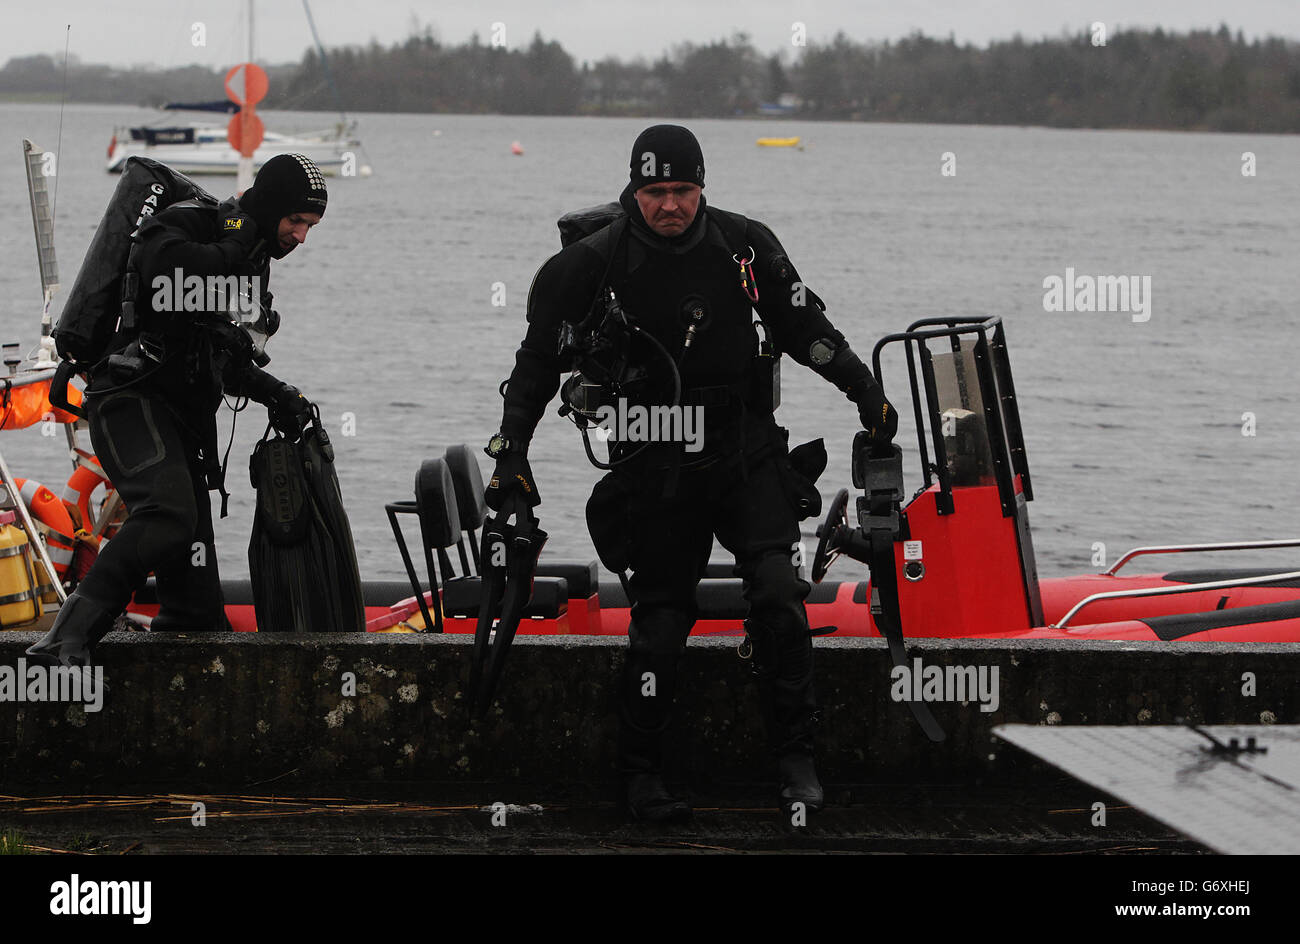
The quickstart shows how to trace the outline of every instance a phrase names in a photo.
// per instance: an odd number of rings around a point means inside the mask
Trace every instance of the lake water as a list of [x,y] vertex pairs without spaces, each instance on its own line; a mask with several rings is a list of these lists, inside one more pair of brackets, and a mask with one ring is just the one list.
[[[1029,507],[1041,575],[1090,570],[1093,542],[1105,542],[1109,560],[1131,545],[1294,536],[1300,532],[1294,491],[1300,448],[1294,371],[1300,290],[1300,141],[1293,137],[981,127],[699,120],[690,123],[705,149],[708,201],[769,223],[836,324],[865,358],[877,338],[927,316],[1000,314],[1005,319],[1036,499]],[[416,468],[454,442],[481,446],[500,422],[499,384],[513,366],[532,274],[559,246],[554,220],[567,210],[613,199],[626,181],[629,146],[648,120],[375,114],[357,116],[373,176],[330,181],[329,210],[304,247],[274,267],[271,284],[284,325],[269,347],[271,370],[317,402],[330,425],[364,576],[394,578],[403,574],[382,505],[410,496]],[[39,282],[20,154],[22,136],[55,149],[58,107],[0,105],[0,124],[11,135],[0,156],[0,334],[34,347],[39,333]],[[66,108],[58,177],[57,244],[65,296],[116,179],[102,170],[113,125],[160,120],[140,109],[77,105]],[[551,405],[531,452],[552,558],[591,558],[582,509],[599,472],[587,465],[577,433]],[[825,499],[847,484],[856,411],[834,388],[787,359],[781,420],[795,442],[824,436],[831,462],[820,484]],[[1044,278],[1077,274],[1150,276],[1151,315],[1044,311]],[[216,527],[223,574],[244,575],[253,498],[245,458],[265,427],[256,405],[238,421],[230,466],[231,515]],[[61,442],[28,429],[0,440],[14,473],[59,486],[69,473]],[[272,131],[304,130],[329,123],[324,115],[270,112],[264,118]],[[885,362],[885,390],[909,419],[904,367],[900,359]],[[803,150],[758,148],[757,136],[802,134]],[[920,484],[912,430],[903,429],[909,492]],[[1291,565],[1283,555],[1241,555],[1241,563]],[[220,197],[233,189],[231,178],[202,179]],[[1254,153],[1256,176],[1242,176],[1243,153]],[[493,306],[494,283],[504,283],[506,305]],[[956,176],[941,174],[945,152],[955,158]],[[345,413],[355,417],[355,435],[342,435]],[[1242,435],[1246,413],[1253,414],[1255,436]],[[834,575],[862,575],[842,560]]]

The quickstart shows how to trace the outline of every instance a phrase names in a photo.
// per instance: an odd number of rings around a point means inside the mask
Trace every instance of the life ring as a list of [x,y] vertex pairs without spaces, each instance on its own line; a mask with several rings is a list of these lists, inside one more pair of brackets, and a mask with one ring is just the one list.
[[101,484],[111,490],[112,484],[105,475],[97,458],[92,454],[79,449],[77,451],[82,460],[67,481],[61,496],[63,502],[70,510],[75,509],[74,516],[80,529],[90,531],[95,518],[91,510],[91,495]]
[[49,489],[38,482],[15,477],[14,481],[30,514],[47,538],[47,549],[50,559],[60,580],[64,579],[72,563],[79,530],[67,505]]

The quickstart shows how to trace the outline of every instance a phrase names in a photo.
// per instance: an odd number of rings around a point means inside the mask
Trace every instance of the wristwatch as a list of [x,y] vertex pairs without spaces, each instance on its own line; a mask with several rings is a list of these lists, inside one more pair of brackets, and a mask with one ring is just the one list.
[[498,459],[512,448],[512,441],[505,437],[503,433],[497,432],[490,438],[488,443],[484,450],[485,454],[494,459]]

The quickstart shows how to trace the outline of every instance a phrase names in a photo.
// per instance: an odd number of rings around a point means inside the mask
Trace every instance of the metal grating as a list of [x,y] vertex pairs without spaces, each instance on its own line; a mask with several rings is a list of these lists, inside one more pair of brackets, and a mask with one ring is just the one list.
[[58,289],[59,279],[54,247],[54,227],[46,167],[44,153],[41,148],[29,140],[24,139],[24,156],[38,252],[38,260],[43,292],[50,293]]
[[[1300,726],[1067,726],[1002,725],[993,730],[997,736],[1069,773],[1078,779],[1127,802],[1153,818],[1222,854],[1300,854]],[[1212,738],[1225,745],[1235,738],[1243,748],[1251,736],[1265,753],[1215,753]]]

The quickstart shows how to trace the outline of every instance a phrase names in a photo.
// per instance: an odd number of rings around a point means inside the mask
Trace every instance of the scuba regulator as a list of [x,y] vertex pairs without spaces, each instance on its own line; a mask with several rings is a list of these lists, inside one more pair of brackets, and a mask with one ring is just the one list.
[[[617,409],[619,401],[639,402],[648,399],[653,390],[653,379],[647,367],[632,363],[634,341],[646,341],[668,363],[672,379],[672,406],[680,405],[682,386],[678,363],[654,336],[639,326],[623,308],[612,288],[606,288],[603,304],[593,304],[592,310],[581,323],[563,322],[559,330],[558,353],[574,370],[561,387],[562,404],[557,414],[570,417],[583,435],[584,448],[592,465],[607,470],[634,457],[646,448],[647,443],[608,463],[597,460],[590,443],[589,427],[600,423],[602,409]],[[692,325],[688,332],[688,348],[696,327]]]

